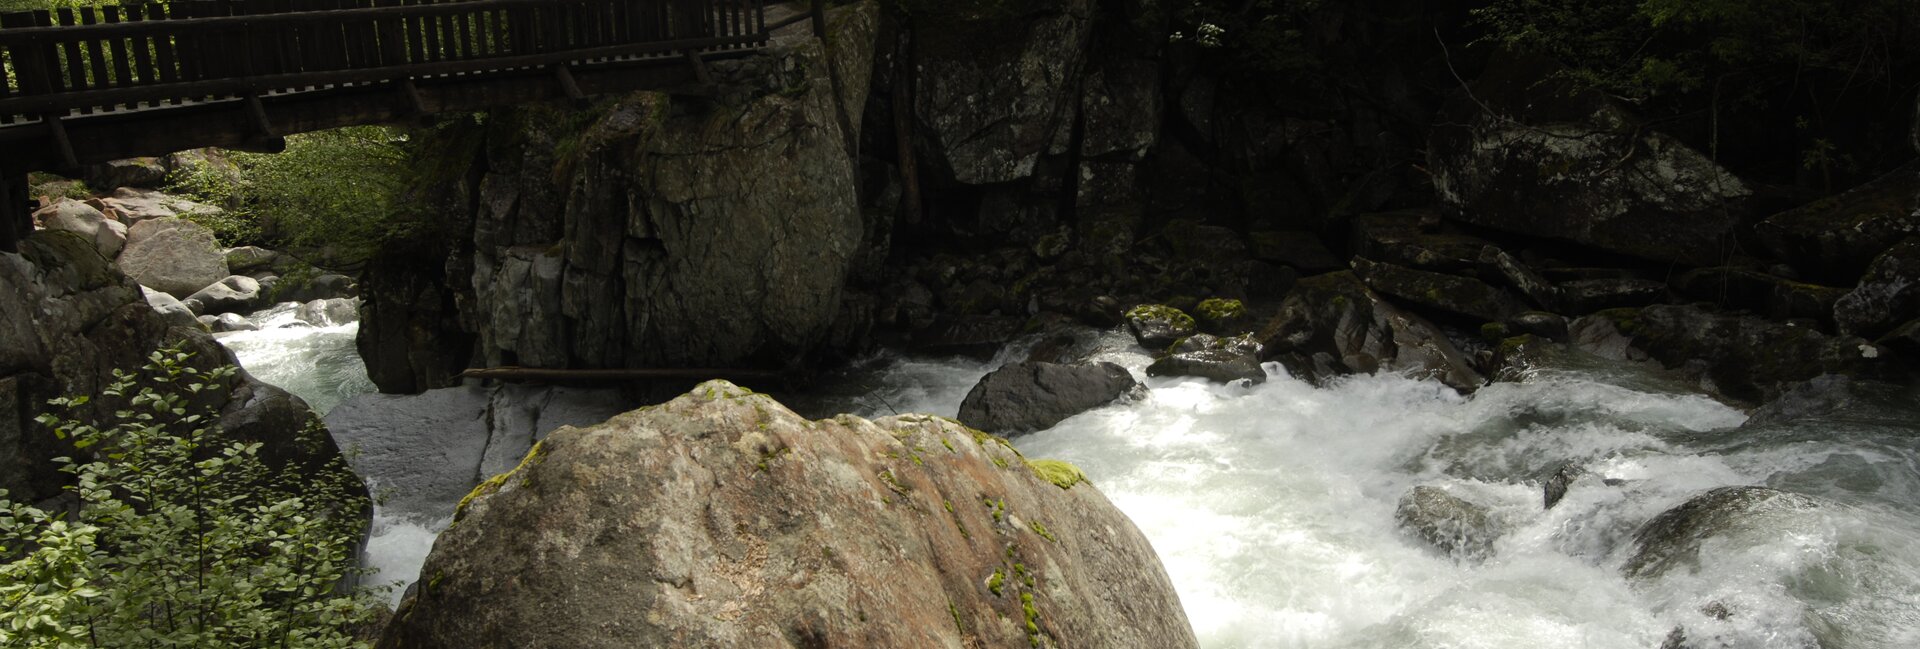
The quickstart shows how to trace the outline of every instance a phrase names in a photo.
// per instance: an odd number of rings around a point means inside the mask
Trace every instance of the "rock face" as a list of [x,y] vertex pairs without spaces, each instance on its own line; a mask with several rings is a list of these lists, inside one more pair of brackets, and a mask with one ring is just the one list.
[[1104,405],[1142,389],[1127,370],[1113,363],[1101,363],[1074,365],[1045,362],[1027,362],[1004,366],[984,376],[963,400],[956,418],[968,426],[1002,435],[1022,433],[1046,429],[1076,414]]
[[1634,535],[1635,551],[1621,570],[1628,576],[1634,578],[1653,578],[1667,573],[1676,567],[1697,563],[1702,546],[1710,540],[1745,534],[1773,537],[1769,527],[1778,522],[1778,518],[1821,506],[1820,501],[1805,496],[1762,487],[1721,487],[1707,492],[1657,516],[1639,529]]
[[[76,452],[32,420],[51,398],[69,395],[96,395],[83,417],[103,416],[125,406],[125,401],[98,395],[113,379],[112,370],[138,368],[155,349],[177,343],[194,355],[190,363],[202,369],[235,363],[233,355],[180,313],[162,314],[149,304],[140,287],[119,272],[80,235],[58,231],[41,231],[23,242],[21,254],[0,253],[0,333],[0,486],[17,499],[31,501],[55,495],[71,477],[57,472],[50,459]],[[272,466],[316,478],[323,474],[359,484],[345,469],[337,446],[328,438],[304,403],[241,372],[229,384],[210,386],[203,403],[220,411],[222,424],[241,438],[263,443],[261,454]]]
[[1837,299],[1833,312],[1837,326],[1842,333],[1875,339],[1903,323],[1920,317],[1920,236],[1907,238],[1875,260],[1856,289]]
[[1354,273],[1374,291],[1420,306],[1462,316],[1482,322],[1499,322],[1525,311],[1527,306],[1507,292],[1472,278],[1426,271],[1375,262],[1357,257],[1353,263]]
[[963,0],[949,3],[924,3],[930,10],[915,13],[914,59],[918,83],[914,107],[924,145],[931,159],[961,183],[980,185],[1024,179],[1032,174],[1041,155],[1067,152],[1073,107],[1079,100],[1078,80],[1091,24],[1092,1],[1086,0],[1053,0],[1013,4]]
[[[1563,89],[1535,87],[1542,73],[1512,65],[1506,70],[1492,70],[1472,85],[1472,96],[1461,95],[1448,103],[1429,139],[1429,165],[1438,197],[1451,216],[1469,223],[1525,235],[1567,240],[1612,252],[1657,260],[1706,265],[1723,260],[1753,192],[1740,180],[1698,152],[1663,134],[1637,129],[1630,115],[1592,92],[1563,96]],[[1490,116],[1483,105],[1502,114]]]
[[588,429],[564,428],[547,437],[513,470],[477,488],[426,561],[418,594],[403,604],[377,646],[384,648],[505,646],[602,647],[866,646],[881,647],[1197,647],[1171,585],[1144,536],[1068,464],[1027,461],[1004,443],[940,418],[912,415],[869,421],[849,416],[809,422],[764,396],[716,380],[661,406],[630,412]]
[[1485,382],[1448,338],[1430,322],[1394,307],[1372,292],[1349,271],[1302,279],[1282,305],[1280,313],[1257,336],[1267,358],[1279,360],[1296,376],[1318,381],[1341,375],[1385,370],[1435,378],[1463,392],[1476,389]]
[[[474,177],[460,182],[449,210],[459,240],[432,249],[456,251],[441,270],[458,312],[402,304],[431,285],[426,279],[373,278],[360,347],[400,353],[367,354],[370,373],[383,390],[413,390],[444,385],[443,362],[465,363],[468,349],[444,343],[447,318],[479,339],[477,363],[539,367],[707,367],[789,365],[822,346],[843,310],[844,285],[868,229],[860,208],[854,144],[870,72],[879,13],[877,3],[864,2],[829,12],[831,52],[816,38],[784,40],[761,55],[715,62],[709,67],[716,81],[712,97],[690,99],[646,92],[608,99],[588,109],[541,105],[496,112],[474,137],[484,139]],[[417,348],[434,350],[429,359],[405,352]]]
[[450,516],[461,497],[487,477],[510,470],[538,439],[563,426],[587,426],[602,422],[632,406],[614,390],[593,390],[509,384],[493,388],[459,387],[430,390],[418,395],[363,395],[344,402],[326,414],[327,425],[341,445],[354,451],[351,461],[356,472],[393,492],[385,507],[437,519]]
[[107,191],[121,187],[140,187],[144,188],[157,187],[166,181],[168,170],[161,162],[159,158],[142,157],[110,161],[89,166],[84,169],[83,178],[88,185],[101,191]]
[[33,218],[47,229],[62,230],[77,233],[93,241],[100,254],[107,259],[114,259],[125,246],[127,235],[127,228],[116,220],[109,218],[93,207],[85,203],[64,199],[34,213]]
[[162,217],[139,221],[129,230],[128,241],[117,261],[120,270],[140,284],[183,299],[228,276],[226,261],[211,232],[203,226],[176,217]]
[[1494,542],[1503,531],[1503,526],[1486,507],[1450,494],[1441,488],[1423,485],[1415,487],[1399,501],[1395,514],[1398,523],[1426,542],[1445,553],[1471,560],[1480,560],[1492,555]]

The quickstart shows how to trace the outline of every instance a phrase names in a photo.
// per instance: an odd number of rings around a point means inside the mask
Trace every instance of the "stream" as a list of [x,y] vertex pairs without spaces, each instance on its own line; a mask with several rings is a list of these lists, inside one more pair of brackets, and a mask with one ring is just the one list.
[[[1920,413],[1910,397],[1808,419],[1748,426],[1748,415],[1654,372],[1568,355],[1535,369],[1521,381],[1494,384],[1467,398],[1433,381],[1362,375],[1317,388],[1268,364],[1269,382],[1252,386],[1212,384],[1200,379],[1150,378],[1148,397],[1083,413],[1051,429],[1012,440],[1029,457],[1073,461],[1146,534],[1162,559],[1204,647],[1658,647],[1676,625],[1687,627],[1690,647],[1899,648],[1920,646]],[[1763,529],[1718,536],[1702,547],[1700,566],[1639,581],[1621,576],[1636,528],[1706,489],[1729,485],[1763,485],[1822,498],[1837,504],[1769,519]],[[912,411],[951,415],[979,377],[1018,354],[1012,349],[993,360],[876,355],[795,406],[809,417],[844,410],[871,417]],[[224,334],[247,370],[324,408],[371,389],[353,349],[353,325]],[[1485,561],[1441,554],[1395,524],[1398,499],[1417,485],[1432,485],[1489,507],[1506,529]],[[442,522],[381,510],[368,554],[380,581],[410,580]],[[1092,358],[1120,363],[1141,378],[1150,358],[1124,334],[1100,334]],[[1543,508],[1541,482],[1567,461],[1589,469],[1555,508]]]

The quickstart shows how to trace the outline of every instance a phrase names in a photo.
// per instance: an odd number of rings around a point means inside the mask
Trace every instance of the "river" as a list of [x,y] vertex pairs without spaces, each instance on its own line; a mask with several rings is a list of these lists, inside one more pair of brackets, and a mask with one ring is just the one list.
[[[1748,415],[1655,372],[1567,355],[1532,371],[1521,381],[1490,385],[1468,398],[1432,381],[1361,375],[1318,388],[1267,365],[1272,380],[1256,386],[1218,385],[1195,379],[1147,378],[1148,397],[1094,410],[1013,442],[1025,455],[1073,461],[1152,540],[1205,647],[1657,647],[1676,625],[1686,626],[1693,647],[1900,648],[1920,646],[1920,413],[1909,399],[1809,420],[1744,426]],[[1620,576],[1634,530],[1654,516],[1711,487],[1762,484],[1836,502],[1707,543],[1699,567],[1637,582]],[[976,379],[1012,355],[995,360],[874,356],[803,405],[807,413],[842,410],[869,416],[916,411],[952,415]],[[249,371],[325,407],[371,386],[353,376],[352,326],[225,336]],[[1401,496],[1416,485],[1432,485],[1489,507],[1506,530],[1485,560],[1443,555],[1395,525],[1394,511]],[[411,579],[439,524],[383,511],[369,559],[385,579]],[[1094,358],[1117,362],[1141,377],[1150,358],[1122,334],[1101,335]],[[1540,482],[1566,461],[1589,468],[1558,506],[1543,508]]]

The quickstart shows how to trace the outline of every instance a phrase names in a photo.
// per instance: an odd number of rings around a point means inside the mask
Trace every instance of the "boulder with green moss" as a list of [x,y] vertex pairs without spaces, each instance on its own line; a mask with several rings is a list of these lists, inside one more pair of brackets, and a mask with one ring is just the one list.
[[626,413],[597,426],[554,431],[512,472],[474,493],[425,561],[418,590],[400,609],[377,646],[384,648],[487,647],[723,647],[756,646],[869,647],[1193,647],[1197,644],[1176,594],[1153,550],[1134,525],[1076,470],[1059,463],[1028,461],[1003,440],[937,416],[903,415],[871,421],[847,415],[810,422],[766,396],[715,380],[667,403]]
[[1198,325],[1194,318],[1181,310],[1161,304],[1143,304],[1128,310],[1125,315],[1130,331],[1142,346],[1155,350],[1161,350],[1181,339],[1197,333]]

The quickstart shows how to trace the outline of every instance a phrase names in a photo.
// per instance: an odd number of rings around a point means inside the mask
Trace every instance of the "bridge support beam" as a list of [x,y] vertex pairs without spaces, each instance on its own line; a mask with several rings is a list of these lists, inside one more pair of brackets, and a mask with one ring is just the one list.
[[21,241],[33,233],[31,217],[33,206],[28,195],[27,175],[21,174],[16,176],[8,176],[0,179],[0,252],[17,252]]

